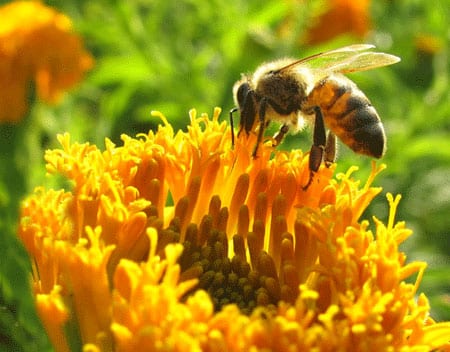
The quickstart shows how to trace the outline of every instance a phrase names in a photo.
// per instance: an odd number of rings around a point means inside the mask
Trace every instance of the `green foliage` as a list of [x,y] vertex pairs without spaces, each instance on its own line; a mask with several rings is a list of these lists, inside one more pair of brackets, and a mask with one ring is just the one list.
[[[45,149],[56,147],[56,133],[70,131],[73,140],[88,141],[102,145],[106,136],[119,144],[121,133],[134,134],[157,128],[159,121],[151,117],[150,110],[161,110],[176,128],[185,128],[190,108],[210,113],[216,105],[224,109],[223,118],[228,118],[228,111],[233,105],[231,88],[242,72],[250,72],[261,63],[282,56],[303,57],[313,53],[360,41],[348,36],[342,36],[319,46],[300,46],[299,40],[320,11],[323,1],[294,2],[243,0],[233,2],[218,0],[207,1],[95,0],[47,1],[72,18],[78,31],[95,57],[96,65],[87,78],[55,108],[36,101],[28,117],[18,126],[0,126],[0,160],[2,167],[0,171],[0,230],[2,234],[0,280],[0,349],[19,351],[32,351],[30,340],[41,350],[48,350],[48,344],[33,310],[28,289],[28,261],[15,236],[20,200],[37,185],[48,184],[44,176],[43,155]],[[450,266],[450,111],[448,24],[450,8],[445,0],[431,2],[416,1],[374,1],[371,10],[373,30],[365,41],[373,43],[381,50],[400,56],[403,60],[395,66],[355,74],[351,77],[370,98],[383,120],[388,138],[388,150],[383,162],[389,166],[376,180],[376,184],[383,186],[384,192],[401,193],[403,197],[397,218],[405,221],[415,232],[404,248],[410,260],[425,260],[430,264],[420,287],[431,300],[434,318],[449,320]],[[345,147],[340,147],[338,171],[346,171],[350,165],[360,165],[359,178],[363,179],[370,172],[370,159],[354,155]],[[288,137],[282,147],[309,149],[310,132]],[[385,220],[387,216],[387,201],[380,195],[364,217],[369,218],[373,215]],[[280,41],[279,27],[288,16],[292,24],[288,33]],[[434,50],[428,50],[422,43],[428,43]]]

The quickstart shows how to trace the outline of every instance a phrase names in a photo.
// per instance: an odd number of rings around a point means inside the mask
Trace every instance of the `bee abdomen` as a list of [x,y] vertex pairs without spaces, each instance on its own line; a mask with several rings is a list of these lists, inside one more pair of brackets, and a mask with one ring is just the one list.
[[385,147],[385,136],[383,126],[375,109],[371,104],[369,100],[355,84],[342,75],[324,80],[317,89],[322,90],[316,98],[327,96],[328,99],[317,100],[322,111],[326,125],[331,130],[348,146],[357,153],[363,154],[378,158],[384,155]]
[[371,105],[368,105],[352,111],[342,120],[341,128],[346,132],[339,138],[353,150],[358,153],[367,155],[378,158],[382,157],[385,151],[385,136],[383,126],[375,110]]

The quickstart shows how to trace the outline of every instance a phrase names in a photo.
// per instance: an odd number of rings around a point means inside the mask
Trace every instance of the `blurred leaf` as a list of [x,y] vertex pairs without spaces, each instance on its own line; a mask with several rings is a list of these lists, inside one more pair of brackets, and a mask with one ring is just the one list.
[[136,56],[111,56],[98,61],[96,70],[93,73],[90,78],[93,84],[100,85],[120,84],[126,82],[128,83],[133,82],[141,82],[144,78],[149,77],[151,73],[149,65],[144,61],[142,57]]

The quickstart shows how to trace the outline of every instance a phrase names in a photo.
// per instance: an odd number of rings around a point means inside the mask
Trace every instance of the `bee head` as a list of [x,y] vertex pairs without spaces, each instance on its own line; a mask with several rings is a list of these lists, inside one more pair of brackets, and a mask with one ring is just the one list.
[[241,111],[245,103],[246,98],[248,94],[251,89],[249,82],[245,79],[238,81],[234,84],[233,89],[233,95],[235,104],[239,107]]

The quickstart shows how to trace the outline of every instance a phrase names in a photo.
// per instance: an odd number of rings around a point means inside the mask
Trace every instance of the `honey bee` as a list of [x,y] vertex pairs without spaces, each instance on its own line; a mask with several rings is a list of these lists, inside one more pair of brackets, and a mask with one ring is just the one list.
[[336,151],[336,136],[356,153],[378,158],[383,157],[386,147],[386,140],[383,125],[375,109],[361,90],[348,78],[343,75],[352,72],[368,70],[393,64],[401,60],[397,57],[386,53],[366,51],[375,47],[368,44],[355,44],[301,59],[284,59],[263,64],[251,75],[245,75],[232,87],[236,107],[230,111],[230,121],[232,133],[232,142],[234,146],[233,112],[240,111],[240,119],[238,136],[244,131],[247,135],[257,132],[257,141],[251,154],[256,159],[259,144],[263,141],[265,129],[271,120],[281,123],[281,127],[271,141],[274,146],[279,144],[289,130],[298,131],[308,122],[313,123],[313,142],[310,152],[309,161],[310,177],[308,182],[303,188],[307,190],[323,160],[328,167],[335,161]]

